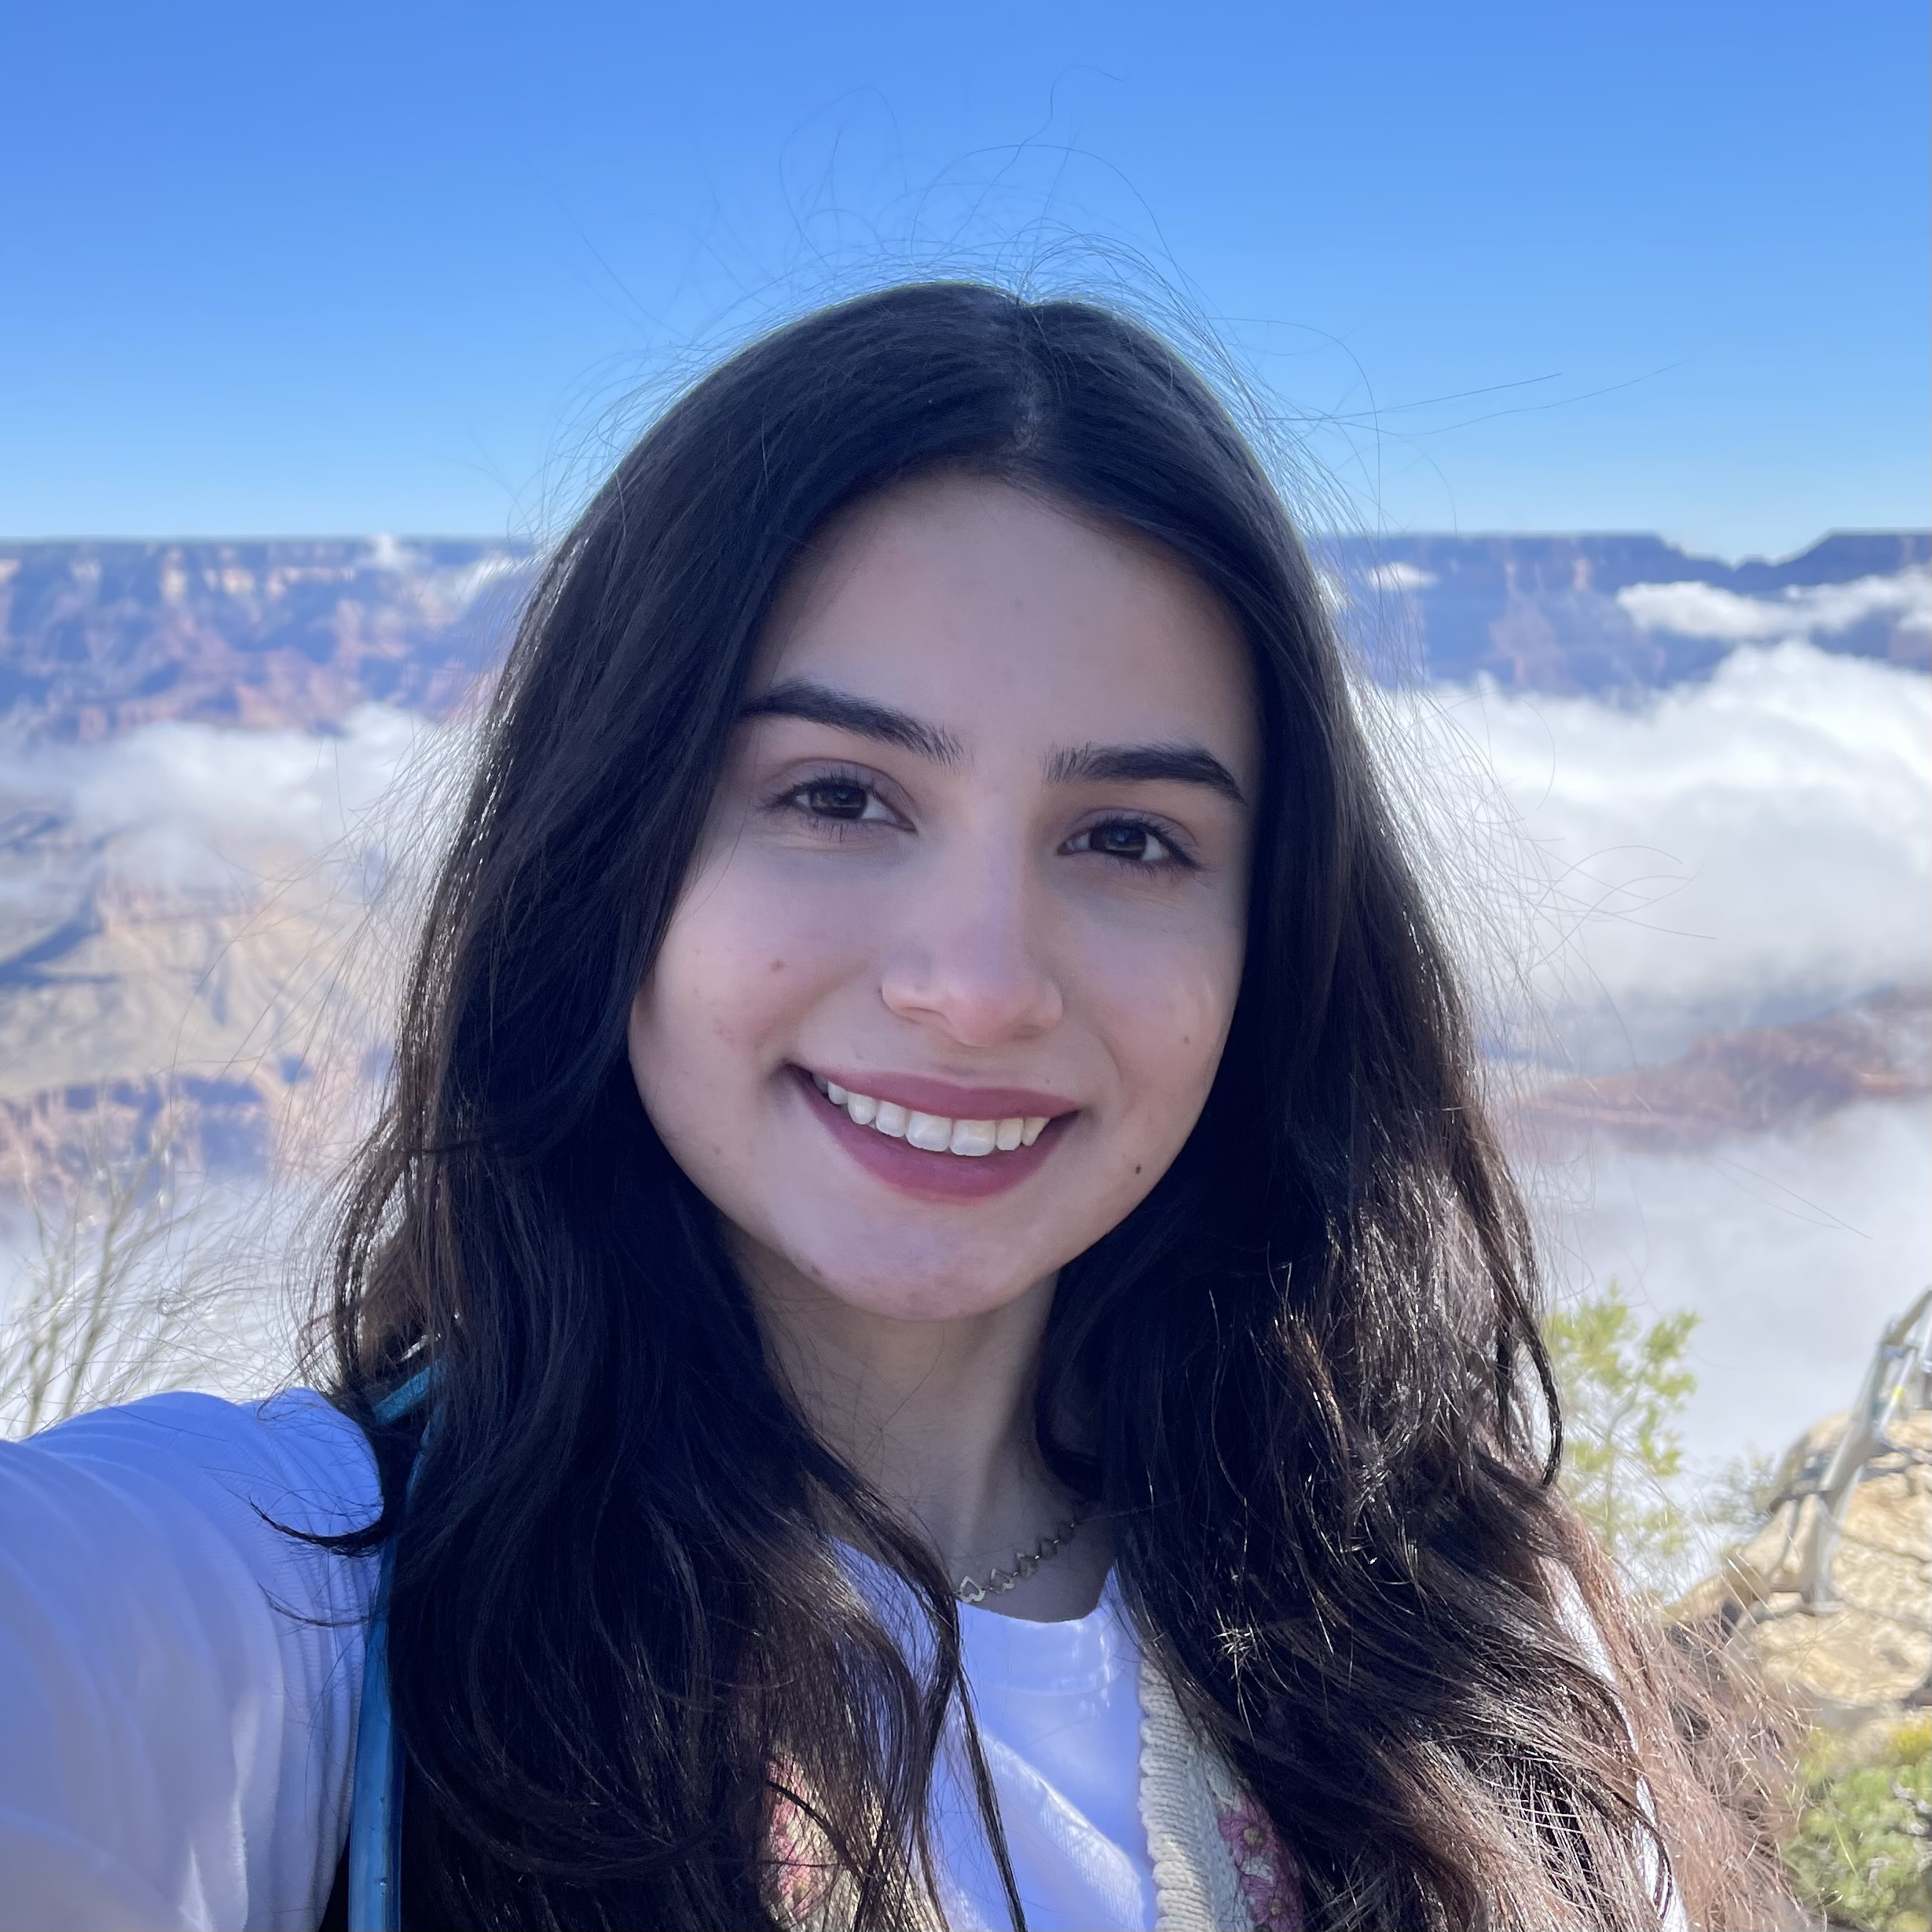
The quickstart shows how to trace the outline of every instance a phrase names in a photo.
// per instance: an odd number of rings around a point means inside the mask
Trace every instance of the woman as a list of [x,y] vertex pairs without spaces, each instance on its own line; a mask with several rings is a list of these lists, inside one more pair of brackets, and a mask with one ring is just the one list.
[[1695,1852],[1714,1831],[1612,1586],[1550,1487],[1557,1438],[1523,1216],[1484,1118],[1456,982],[1365,752],[1317,584],[1278,500],[1228,416],[1171,350],[1117,315],[966,285],[919,285],[823,311],[752,345],[685,394],[628,456],[551,563],[510,655],[405,995],[388,1109],[354,1175],[337,1245],[325,1391],[247,1410],[179,1396],[83,1420],[8,1454],[0,1619],[9,1681],[0,1846],[21,1923],[312,1925],[335,1894],[368,1617],[384,1552],[387,1683],[400,1759],[401,1915],[410,1926],[1652,1927],[1704,1908]]

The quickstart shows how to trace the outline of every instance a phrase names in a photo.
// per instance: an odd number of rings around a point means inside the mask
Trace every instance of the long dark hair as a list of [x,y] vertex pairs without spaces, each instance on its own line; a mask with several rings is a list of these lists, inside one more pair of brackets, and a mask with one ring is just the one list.
[[[355,1174],[335,1253],[332,1388],[376,1443],[396,1554],[390,1646],[406,1762],[405,1912],[424,1926],[755,1927],[781,1921],[774,1833],[809,1820],[855,1925],[908,1925],[926,1908],[923,1791],[959,1674],[956,1612],[933,1554],[814,1436],[781,1388],[711,1208],[669,1158],[641,1109],[625,1059],[625,1016],[670,917],[724,756],[761,625],[785,574],[836,511],[941,467],[1002,478],[1165,544],[1226,602],[1252,650],[1266,757],[1244,984],[1216,1087],[1182,1155],[1129,1219],[1063,1270],[1039,1378],[1037,1431],[1050,1467],[1113,1517],[1124,1600],[1201,1735],[1236,1769],[1296,1854],[1312,1924],[1340,1927],[1648,1927],[1696,1806],[1616,1593],[1552,1490],[1557,1429],[1524,1215],[1483,1117],[1463,1000],[1366,752],[1318,585],[1274,489],[1211,389],[1160,339],[1113,312],[971,284],[897,288],[812,315],[756,341],[682,394],[628,454],[549,564],[510,653],[406,989],[387,1109]],[[847,1581],[824,1526],[835,1514],[893,1555],[932,1621],[933,1668],[916,1676]],[[434,1416],[405,1508],[420,1420],[379,1426],[372,1402],[416,1365],[436,1363]]]

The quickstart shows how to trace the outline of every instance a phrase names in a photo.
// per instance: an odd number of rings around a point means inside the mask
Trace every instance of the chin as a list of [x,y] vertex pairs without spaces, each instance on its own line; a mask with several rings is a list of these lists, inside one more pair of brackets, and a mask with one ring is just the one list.
[[839,1243],[836,1259],[821,1254],[800,1257],[801,1270],[834,1300],[853,1309],[890,1319],[910,1322],[957,1320],[988,1314],[1021,1297],[1032,1285],[1054,1271],[1050,1263],[1034,1268],[970,1264],[952,1242],[936,1256],[926,1241],[918,1244],[920,1252],[893,1258],[892,1244],[874,1238],[867,1243],[875,1259],[874,1265],[855,1273],[849,1263],[854,1241]]
[[955,1272],[941,1279],[922,1280],[901,1274],[889,1278],[869,1277],[858,1280],[826,1274],[819,1276],[823,1291],[847,1307],[891,1320],[907,1322],[940,1322],[968,1318],[988,1314],[1018,1299],[1025,1291],[1025,1283],[1016,1285],[1003,1281],[995,1286],[962,1281]]
[[865,1303],[870,1311],[887,1318],[905,1322],[938,1322],[966,1320],[988,1314],[1017,1300],[1023,1290],[973,1296],[951,1285],[934,1287],[929,1293],[899,1289],[889,1298]]

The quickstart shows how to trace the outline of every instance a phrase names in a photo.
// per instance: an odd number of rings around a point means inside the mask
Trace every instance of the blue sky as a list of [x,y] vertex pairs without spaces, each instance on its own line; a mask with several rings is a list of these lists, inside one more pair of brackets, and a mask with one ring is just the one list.
[[979,266],[1175,291],[1244,358],[1329,482],[1314,517],[1391,530],[1648,528],[1725,555],[1789,552],[1831,526],[1924,524],[1927,514],[1927,23],[1920,0],[1600,4],[1046,4],[596,5],[97,5],[16,9],[0,124],[0,535],[543,531],[566,514],[666,373],[816,296],[898,269]]

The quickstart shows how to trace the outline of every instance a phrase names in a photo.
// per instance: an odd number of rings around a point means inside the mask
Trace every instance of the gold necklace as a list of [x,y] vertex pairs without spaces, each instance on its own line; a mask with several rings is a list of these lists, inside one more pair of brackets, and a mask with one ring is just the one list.
[[956,1598],[969,1605],[981,1604],[989,1595],[1009,1592],[1036,1571],[1041,1564],[1057,1556],[1074,1538],[1078,1526],[1077,1519],[1066,1521],[1052,1533],[1041,1537],[1032,1552],[1016,1551],[1011,1571],[993,1567],[983,1586],[970,1575],[963,1575],[954,1589]]

